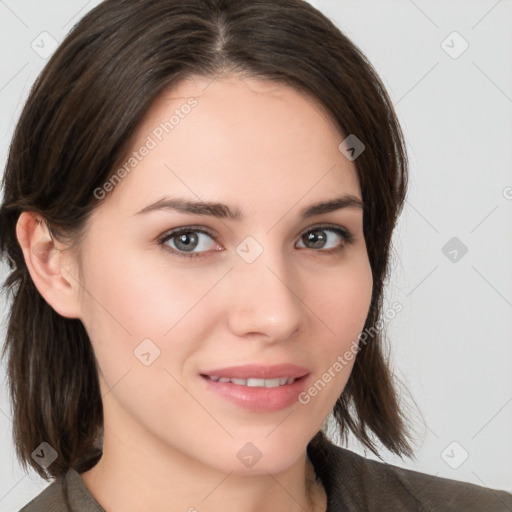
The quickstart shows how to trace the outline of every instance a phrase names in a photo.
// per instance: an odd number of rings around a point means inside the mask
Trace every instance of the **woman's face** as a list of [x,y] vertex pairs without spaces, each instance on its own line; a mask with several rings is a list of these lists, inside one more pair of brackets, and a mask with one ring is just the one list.
[[[285,85],[233,77],[215,80],[190,79],[158,98],[139,128],[125,168],[104,190],[114,189],[99,204],[89,222],[82,249],[83,263],[81,318],[91,338],[100,369],[106,430],[142,452],[185,456],[222,471],[262,473],[281,471],[296,461],[329,414],[347,382],[354,360],[346,357],[346,350],[354,353],[358,337],[363,328],[371,301],[372,277],[363,232],[363,210],[356,205],[312,210],[312,206],[349,196],[362,199],[355,167],[337,148],[344,138],[313,101]],[[220,374],[246,380],[225,383],[208,378]],[[283,384],[277,377],[301,377],[292,384]],[[260,368],[233,369],[254,364]],[[192,206],[197,203],[215,203],[211,206]]]

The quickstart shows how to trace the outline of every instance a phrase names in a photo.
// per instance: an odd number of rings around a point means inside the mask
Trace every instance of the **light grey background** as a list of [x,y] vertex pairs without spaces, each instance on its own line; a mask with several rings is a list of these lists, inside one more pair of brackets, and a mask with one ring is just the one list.
[[[417,0],[310,0],[329,17],[366,53],[387,86],[406,136],[411,166],[409,196],[394,239],[396,263],[388,288],[386,303],[401,302],[403,310],[387,324],[393,364],[417,431],[416,461],[403,461],[383,451],[385,461],[422,472],[512,491],[512,166],[512,2],[508,0],[449,1]],[[0,73],[0,162],[3,168],[12,131],[32,83],[44,65],[53,38],[59,43],[77,20],[99,2],[82,0],[0,0],[0,44],[2,55]],[[3,384],[0,395],[0,510],[16,511],[49,484],[32,473],[22,472],[13,453],[9,401]],[[6,303],[0,302],[3,320],[0,336],[4,339]],[[5,372],[1,365],[0,376],[4,384]],[[350,448],[363,452],[353,441]],[[0,267],[2,282],[7,273]]]

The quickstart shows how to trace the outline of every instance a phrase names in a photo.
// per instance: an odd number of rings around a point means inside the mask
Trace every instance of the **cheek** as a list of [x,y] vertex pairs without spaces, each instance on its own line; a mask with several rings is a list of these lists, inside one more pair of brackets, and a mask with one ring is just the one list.
[[320,416],[328,413],[342,392],[351,373],[358,350],[359,337],[366,321],[372,297],[373,282],[371,269],[368,259],[364,257],[355,258],[353,263],[342,266],[334,273],[319,279],[316,284],[316,296],[311,295],[315,313],[318,314],[317,332],[323,332],[322,336],[315,336],[315,352],[321,362],[319,379],[310,391],[310,396],[322,395],[321,399],[315,399],[316,403],[313,407],[321,409]]
[[[86,301],[84,305],[84,324],[92,342],[101,372],[108,385],[113,385],[130,372],[130,381],[139,375],[144,385],[159,392],[159,382],[169,382],[169,376],[163,369],[168,370],[178,378],[189,370],[187,365],[191,354],[199,350],[212,331],[222,309],[220,300],[212,301],[210,293],[225,271],[221,269],[191,269],[171,267],[160,255],[137,254],[129,251],[123,251],[123,258],[111,251],[100,258],[89,257],[84,270]],[[151,384],[145,379],[148,373],[152,374]],[[150,366],[143,366],[149,357]]]
[[[136,362],[134,350],[145,340],[150,339],[158,349],[162,347],[161,340],[186,314],[200,295],[201,287],[192,283],[184,286],[184,278],[174,274],[171,276],[162,269],[138,258],[126,256],[120,258],[112,251],[99,258],[89,257],[84,265],[84,284],[83,321],[93,345],[101,369],[108,381],[114,380]],[[165,277],[173,277],[166,281]]]
[[171,270],[160,261],[156,262],[147,256],[117,258],[112,254],[97,260],[90,260],[86,271],[84,287],[88,290],[85,308],[85,315],[89,323],[98,329],[118,331],[135,339],[153,336],[160,337],[173,328],[194,306],[207,291],[211,285],[207,277],[200,279],[185,270]]
[[332,339],[336,341],[332,344],[341,349],[354,338],[358,336],[362,330],[368,314],[372,296],[373,282],[371,268],[367,258],[355,259],[354,264],[342,266],[334,273],[322,277],[321,285],[317,283],[315,296],[313,302],[315,310],[326,325],[326,331],[330,332]]

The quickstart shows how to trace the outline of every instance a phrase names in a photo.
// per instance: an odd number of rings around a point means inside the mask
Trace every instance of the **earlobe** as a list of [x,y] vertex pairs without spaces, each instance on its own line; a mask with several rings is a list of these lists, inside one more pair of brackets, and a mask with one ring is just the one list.
[[24,256],[25,262],[34,284],[47,303],[59,314],[67,318],[80,318],[79,297],[79,283],[68,270],[69,262],[65,255],[65,246],[59,247],[57,242],[52,238],[45,222],[35,214],[31,212],[22,212],[16,226],[16,235]]

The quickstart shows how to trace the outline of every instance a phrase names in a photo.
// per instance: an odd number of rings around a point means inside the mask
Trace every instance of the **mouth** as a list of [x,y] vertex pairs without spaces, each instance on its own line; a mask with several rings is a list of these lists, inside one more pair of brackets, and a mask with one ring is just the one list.
[[239,407],[255,412],[271,412],[281,410],[297,403],[299,394],[304,391],[311,376],[310,370],[296,365],[285,364],[273,366],[250,365],[220,369],[200,373],[200,377],[205,384],[207,392],[220,397]]

